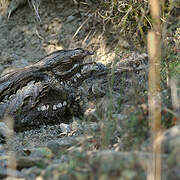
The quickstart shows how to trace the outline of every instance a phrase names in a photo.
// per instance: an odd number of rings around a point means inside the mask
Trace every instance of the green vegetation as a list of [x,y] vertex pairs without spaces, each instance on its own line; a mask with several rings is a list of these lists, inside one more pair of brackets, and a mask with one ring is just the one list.
[[[94,9],[94,13],[99,19],[105,27],[104,29],[110,25],[114,27],[116,33],[122,35],[132,42],[133,47],[137,47],[141,44],[140,48],[137,49],[140,51],[146,50],[142,46],[146,47],[146,39],[147,31],[152,28],[152,19],[150,18],[150,14],[148,5],[148,1],[141,1],[131,0],[127,2],[122,0],[120,1],[113,0],[103,1],[100,0],[96,2],[100,4]],[[173,109],[172,104],[172,98],[170,92],[170,88],[166,84],[168,79],[175,78],[177,83],[177,89],[179,84],[180,66],[179,60],[180,54],[180,29],[178,10],[180,8],[179,4],[175,1],[165,1],[167,2],[162,6],[163,12],[161,21],[163,28],[162,36],[163,42],[162,67],[162,100],[163,104],[162,111],[162,121],[164,129],[171,127],[175,124],[176,116]],[[124,141],[126,145],[127,145],[125,149],[133,150],[133,147],[138,147],[144,140],[148,138],[149,132],[148,118],[148,114],[147,109],[145,110],[142,109],[141,104],[147,104],[147,94],[148,90],[147,87],[138,87],[135,82],[133,89],[134,95],[130,93],[125,96],[121,96],[119,99],[119,107],[113,108],[111,95],[107,104],[109,104],[106,110],[102,114],[104,115],[101,119],[103,123],[103,130],[102,137],[106,140],[105,147],[107,147],[110,142],[110,138],[117,126],[117,120],[113,118],[113,114],[117,114],[122,112],[122,103],[127,103],[127,101],[133,101],[133,104],[130,105],[126,111],[128,117],[126,119],[123,125],[121,133],[120,133],[122,137],[125,136]],[[122,90],[126,88],[126,85],[122,83],[121,88]],[[110,87],[112,87],[114,80],[112,79]],[[117,52],[117,47],[114,51]],[[110,88],[110,95],[112,91]]]

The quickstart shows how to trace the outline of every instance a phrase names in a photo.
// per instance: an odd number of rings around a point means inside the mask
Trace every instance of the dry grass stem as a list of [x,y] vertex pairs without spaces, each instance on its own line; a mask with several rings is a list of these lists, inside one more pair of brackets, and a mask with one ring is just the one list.
[[[13,136],[14,132],[13,130],[14,126],[14,121],[10,116],[6,116],[3,120],[4,122],[8,127],[11,131],[11,133],[7,133],[7,141]],[[16,169],[16,157],[15,153],[11,152],[9,152],[8,155],[7,161],[7,165],[8,169],[6,170],[11,169],[17,170]]]
[[161,102],[160,91],[161,93],[160,87],[161,75],[160,77],[161,65],[161,25],[160,20],[161,12],[160,5],[159,1],[155,0],[149,0],[149,3],[151,15],[153,22],[153,30],[148,33],[147,41],[148,41],[149,64],[149,92],[148,96],[149,114],[149,123],[151,127],[152,143],[152,147],[153,157],[151,162],[150,160],[148,175],[148,180],[161,180],[161,142],[157,143],[156,144],[156,140],[161,134]]

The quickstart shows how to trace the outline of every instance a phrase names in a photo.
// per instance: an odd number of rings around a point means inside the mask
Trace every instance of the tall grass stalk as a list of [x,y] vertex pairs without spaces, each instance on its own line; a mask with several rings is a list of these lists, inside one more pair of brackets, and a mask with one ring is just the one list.
[[152,142],[152,160],[150,160],[148,174],[147,180],[161,180],[161,143],[155,143],[157,138],[160,136],[161,132],[161,102],[160,91],[161,93],[160,87],[161,75],[160,77],[161,67],[161,34],[162,34],[160,18],[161,18],[161,10],[160,1],[158,0],[149,0],[150,11],[152,19],[153,26],[153,30],[149,31],[147,39],[148,43],[149,63],[149,93],[148,97],[149,113],[149,120],[151,128]]

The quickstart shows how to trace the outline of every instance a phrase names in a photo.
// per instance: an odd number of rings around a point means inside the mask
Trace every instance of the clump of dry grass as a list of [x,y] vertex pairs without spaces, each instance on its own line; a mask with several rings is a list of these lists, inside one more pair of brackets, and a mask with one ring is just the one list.
[[31,2],[28,1],[30,5],[30,7],[31,5],[34,10],[36,16],[39,20],[40,22],[41,20],[39,13],[40,1],[41,0],[31,0]]
[[[134,47],[142,45],[140,48],[146,44],[146,35],[148,30],[152,28],[152,24],[153,22],[150,14],[148,2],[147,0],[131,0],[127,1],[123,0],[107,0],[89,1],[91,2],[83,0],[76,0],[76,4],[79,2],[80,8],[87,8],[89,12],[92,16],[93,22],[97,26],[101,26],[103,35],[104,33],[105,35],[108,31],[112,34],[124,37],[128,40],[134,44]],[[179,8],[176,1],[167,1],[165,5],[162,7],[164,13],[162,14],[161,21],[162,25],[164,24],[168,24],[171,18],[170,18],[177,10]]]
[[[6,17],[9,18],[14,11],[20,6],[23,4],[27,3],[26,2],[25,0],[16,0],[18,1],[10,0],[0,0],[0,15],[8,16]],[[29,6],[33,9],[36,16],[39,21],[41,21],[41,19],[39,13],[39,9],[41,0],[28,0]]]

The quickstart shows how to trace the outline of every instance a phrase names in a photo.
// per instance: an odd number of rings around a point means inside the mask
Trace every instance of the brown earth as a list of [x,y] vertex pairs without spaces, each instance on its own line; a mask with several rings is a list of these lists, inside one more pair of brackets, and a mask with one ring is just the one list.
[[24,6],[17,8],[16,12],[13,12],[9,18],[3,21],[1,17],[0,28],[0,73],[2,73],[4,69],[9,68],[23,67],[32,62],[34,62],[51,52],[56,50],[73,48],[82,47],[96,52],[92,60],[100,61],[106,64],[112,62],[115,56],[113,49],[120,44],[123,46],[128,47],[128,43],[125,41],[121,42],[116,40],[116,35],[111,32],[112,28],[110,27],[105,31],[102,24],[98,23],[98,19],[95,18],[96,12],[92,13],[91,10],[87,4],[75,5],[72,1],[52,0],[54,1],[43,0],[40,5],[39,11],[40,21],[36,16],[33,8],[27,2]]

